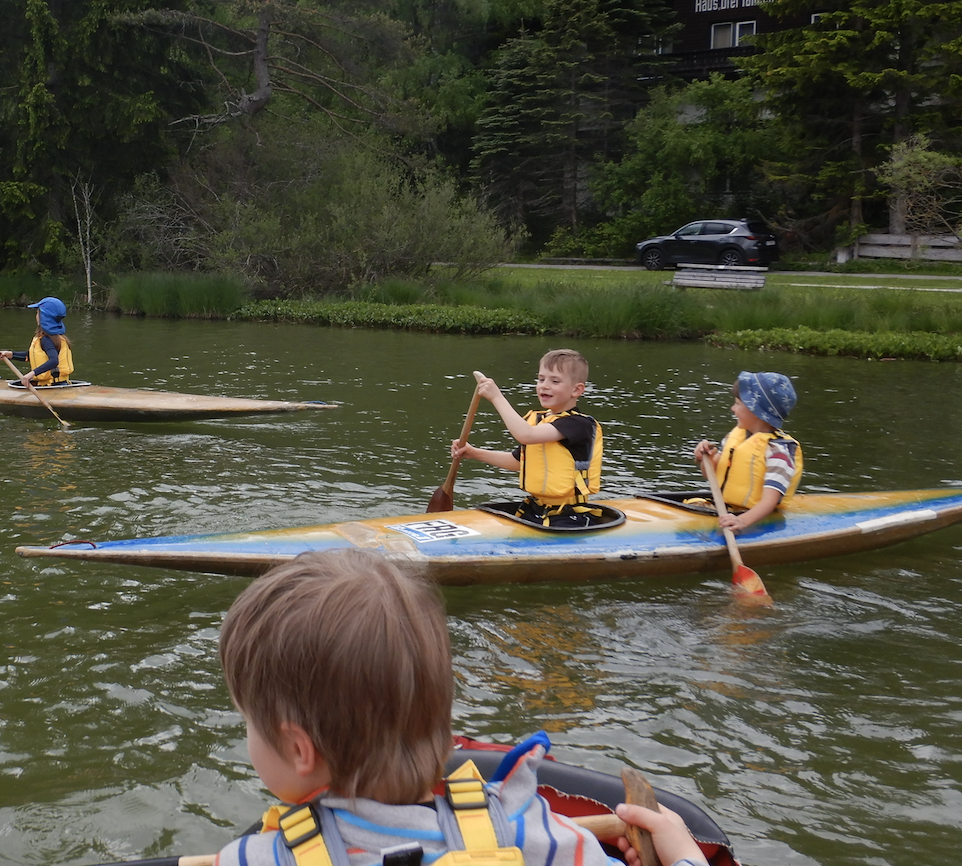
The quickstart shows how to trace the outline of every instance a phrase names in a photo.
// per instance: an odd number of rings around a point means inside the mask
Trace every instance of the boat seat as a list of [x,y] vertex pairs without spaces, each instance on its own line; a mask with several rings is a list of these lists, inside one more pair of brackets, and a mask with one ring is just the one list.
[[580,533],[613,528],[625,522],[626,518],[625,514],[618,509],[595,502],[589,502],[590,507],[599,509],[602,513],[602,519],[595,523],[582,527],[554,526],[534,522],[518,517],[515,513],[519,506],[519,501],[486,503],[475,507],[478,510],[497,515],[529,527],[553,533]]

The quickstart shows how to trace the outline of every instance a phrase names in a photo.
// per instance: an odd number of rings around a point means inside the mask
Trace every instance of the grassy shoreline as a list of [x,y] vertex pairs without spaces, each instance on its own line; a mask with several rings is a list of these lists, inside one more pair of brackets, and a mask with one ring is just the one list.
[[[429,282],[390,280],[343,295],[312,299],[245,301],[245,287],[221,276],[140,274],[123,277],[99,307],[127,314],[304,323],[320,326],[387,328],[463,334],[521,334],[656,340],[702,340],[719,347],[859,357],[962,361],[962,276],[941,274],[868,274],[769,272],[765,289],[744,292],[670,287],[671,272],[650,272],[633,268],[565,268],[500,266],[471,281],[448,280],[440,267]],[[61,282],[52,287],[3,285],[0,281],[0,303],[22,304],[25,297],[58,294],[74,306],[85,306],[85,297]]]

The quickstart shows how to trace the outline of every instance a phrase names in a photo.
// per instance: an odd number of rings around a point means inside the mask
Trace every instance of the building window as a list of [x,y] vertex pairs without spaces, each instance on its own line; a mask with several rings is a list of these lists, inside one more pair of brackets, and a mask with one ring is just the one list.
[[739,46],[745,38],[755,35],[756,21],[745,21],[743,22],[732,22],[713,24],[711,31],[711,49],[726,49]]

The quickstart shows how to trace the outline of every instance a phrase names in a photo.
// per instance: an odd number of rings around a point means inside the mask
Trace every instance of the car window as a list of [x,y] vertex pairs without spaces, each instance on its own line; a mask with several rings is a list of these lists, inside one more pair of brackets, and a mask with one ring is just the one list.
[[684,236],[688,236],[697,235],[701,233],[703,223],[699,222],[693,222],[679,229],[675,232],[675,235]]
[[710,222],[705,224],[705,228],[702,234],[709,235],[723,235],[731,233],[736,228],[734,224],[718,222]]
[[772,232],[765,223],[758,221],[750,221],[746,224],[749,231],[758,234],[769,234]]

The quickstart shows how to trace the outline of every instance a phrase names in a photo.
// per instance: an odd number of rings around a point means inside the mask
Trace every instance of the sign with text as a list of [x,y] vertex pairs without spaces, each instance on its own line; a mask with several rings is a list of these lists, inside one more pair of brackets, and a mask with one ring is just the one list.
[[695,13],[714,12],[732,10],[737,10],[745,8],[754,7],[759,5],[760,0],[695,0],[694,5],[694,9]]

